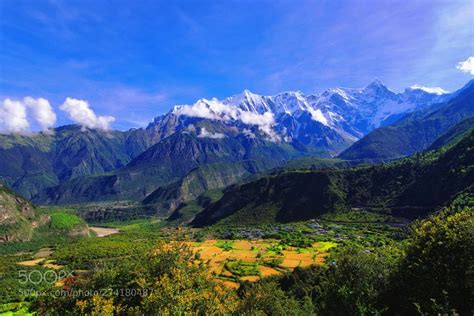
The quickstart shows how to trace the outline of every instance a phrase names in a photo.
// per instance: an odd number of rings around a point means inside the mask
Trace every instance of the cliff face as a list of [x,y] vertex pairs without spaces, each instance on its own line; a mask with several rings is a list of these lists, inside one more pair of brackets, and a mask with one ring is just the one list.
[[44,218],[36,218],[35,209],[29,202],[11,192],[0,184],[0,242],[13,241],[23,241],[31,239],[33,229],[39,225],[41,221],[47,220]]
[[76,215],[74,211],[63,209],[52,210],[46,209],[36,208],[27,200],[17,195],[0,184],[0,243],[5,242],[26,241],[37,240],[54,236],[81,237],[85,237],[89,236],[89,228],[82,218]]

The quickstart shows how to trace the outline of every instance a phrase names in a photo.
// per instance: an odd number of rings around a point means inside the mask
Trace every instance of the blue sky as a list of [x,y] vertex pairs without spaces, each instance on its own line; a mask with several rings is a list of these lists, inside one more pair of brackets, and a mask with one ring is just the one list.
[[225,97],[247,89],[260,94],[272,94],[287,90],[300,90],[306,93],[316,93],[330,87],[362,87],[375,78],[379,78],[392,89],[399,91],[410,85],[440,86],[448,90],[456,90],[472,78],[472,74],[456,70],[456,65],[474,54],[474,1],[394,1],[368,0],[346,1],[261,0],[221,1],[200,0],[164,1],[123,0],[35,1],[2,0],[0,6],[0,98],[42,97],[48,99],[58,115],[58,125],[71,122],[58,109],[67,97],[86,100],[98,115],[110,115],[116,118],[115,127],[120,129],[144,125],[154,117],[168,111],[173,104],[191,103],[202,97]]

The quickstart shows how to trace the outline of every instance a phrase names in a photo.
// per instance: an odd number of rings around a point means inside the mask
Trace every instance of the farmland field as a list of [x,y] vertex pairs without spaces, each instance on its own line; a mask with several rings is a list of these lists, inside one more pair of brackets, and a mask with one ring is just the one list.
[[310,247],[300,248],[283,245],[277,240],[211,240],[213,239],[202,242],[189,242],[196,254],[195,257],[197,261],[205,263],[213,274],[219,279],[227,281],[226,284],[238,286],[237,282],[233,285],[232,281],[252,281],[260,279],[267,276],[276,275],[290,271],[297,267],[305,267],[315,264],[323,264],[325,258],[328,254],[328,250],[338,245],[332,242],[315,242]]

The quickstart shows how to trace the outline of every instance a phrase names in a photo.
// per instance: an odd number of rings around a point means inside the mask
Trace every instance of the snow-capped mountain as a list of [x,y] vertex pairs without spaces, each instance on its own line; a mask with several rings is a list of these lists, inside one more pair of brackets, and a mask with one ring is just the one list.
[[[304,145],[331,149],[336,151],[360,138],[375,128],[390,123],[407,113],[448,99],[451,95],[440,88],[431,88],[415,85],[400,93],[393,92],[377,79],[365,87],[359,89],[347,88],[331,88],[319,94],[306,95],[299,91],[284,92],[271,96],[259,95],[246,90],[239,94],[221,100],[215,99],[201,99],[191,105],[177,105],[167,114],[156,119],[149,128],[161,130],[160,137],[166,137],[178,131],[201,133],[193,124],[191,130],[187,127],[197,119],[213,122],[220,121],[219,128],[208,127],[205,134],[216,132],[235,135],[240,134],[250,137],[261,136],[276,142],[300,142]],[[224,131],[222,126],[228,126]]]

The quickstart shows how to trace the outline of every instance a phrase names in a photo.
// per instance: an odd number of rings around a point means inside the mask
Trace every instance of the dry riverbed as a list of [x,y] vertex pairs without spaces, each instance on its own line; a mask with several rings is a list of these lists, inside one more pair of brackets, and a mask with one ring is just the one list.
[[116,234],[120,232],[119,229],[113,228],[95,227],[90,226],[89,229],[93,231],[96,235],[98,237],[104,237],[109,235]]

